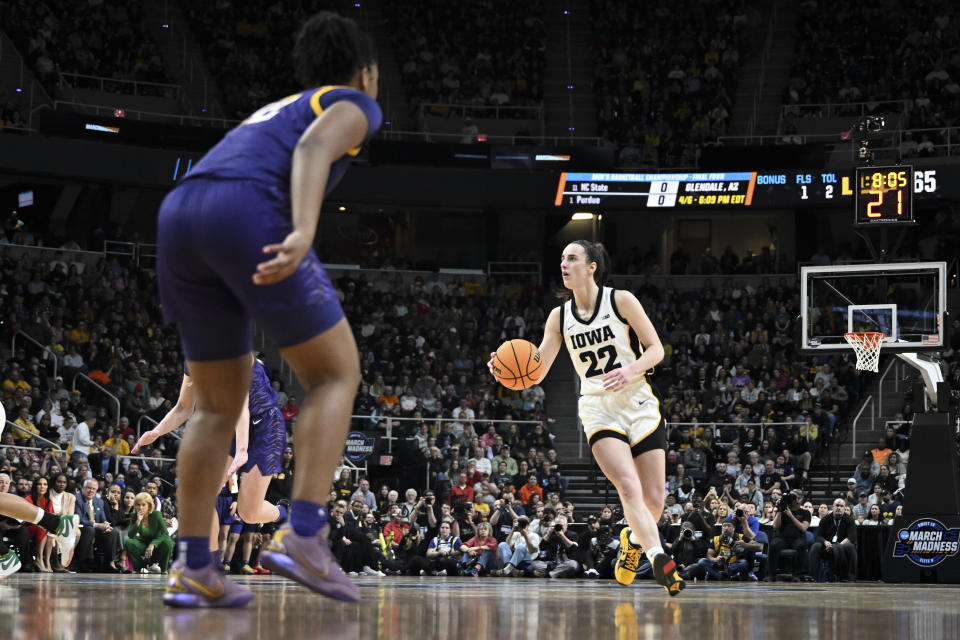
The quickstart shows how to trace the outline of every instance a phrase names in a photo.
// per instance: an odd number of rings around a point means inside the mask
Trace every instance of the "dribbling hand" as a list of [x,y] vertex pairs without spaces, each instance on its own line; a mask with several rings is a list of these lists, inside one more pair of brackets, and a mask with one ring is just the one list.
[[490,358],[487,363],[488,370],[490,371],[491,375],[494,375],[493,360],[494,356],[495,358],[496,352],[491,352],[490,354]]
[[272,259],[257,265],[257,270],[253,277],[253,282],[258,285],[268,285],[281,281],[294,273],[310,248],[313,239],[301,231],[295,230],[288,234],[282,243],[263,246],[263,254],[278,254]]

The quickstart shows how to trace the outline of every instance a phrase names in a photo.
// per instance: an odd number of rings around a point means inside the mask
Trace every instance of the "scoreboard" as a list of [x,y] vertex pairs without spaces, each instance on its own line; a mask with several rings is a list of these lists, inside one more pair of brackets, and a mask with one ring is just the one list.
[[857,167],[856,172],[855,195],[855,217],[854,224],[861,226],[895,223],[913,224],[912,198],[914,187],[912,167],[901,165],[878,167],[880,166]]
[[[792,209],[812,207],[852,208],[859,193],[864,203],[864,223],[882,218],[866,217],[865,208],[869,202],[874,202],[871,213],[884,213],[884,220],[906,220],[904,210],[912,214],[912,199],[960,198],[960,166],[941,166],[935,169],[900,167],[875,167],[836,171],[816,170],[660,173],[612,173],[564,172],[560,174],[554,200],[555,207],[579,208],[601,208],[605,210],[682,209]],[[859,181],[866,178],[866,169],[881,171],[884,176],[892,172],[897,173],[897,192],[892,191],[885,177],[883,196],[860,193]],[[865,192],[876,191],[871,178]],[[879,198],[883,200],[882,206],[876,203]],[[900,215],[896,214],[899,200]]]

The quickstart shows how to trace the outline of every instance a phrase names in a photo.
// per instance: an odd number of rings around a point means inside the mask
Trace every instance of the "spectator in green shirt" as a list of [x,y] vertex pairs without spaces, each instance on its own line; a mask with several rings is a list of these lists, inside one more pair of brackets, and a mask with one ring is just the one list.
[[134,503],[134,515],[132,516],[127,539],[124,543],[124,548],[133,566],[135,572],[166,573],[169,566],[174,548],[174,542],[170,537],[161,513],[155,510],[153,498],[146,491],[136,495]]

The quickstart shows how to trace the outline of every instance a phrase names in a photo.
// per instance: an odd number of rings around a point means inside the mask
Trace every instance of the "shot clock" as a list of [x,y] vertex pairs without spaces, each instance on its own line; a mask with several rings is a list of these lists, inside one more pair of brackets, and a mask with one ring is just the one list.
[[877,166],[857,167],[855,171],[855,224],[861,226],[869,226],[887,224],[914,224],[912,204],[914,183],[913,167],[898,165],[896,166]]

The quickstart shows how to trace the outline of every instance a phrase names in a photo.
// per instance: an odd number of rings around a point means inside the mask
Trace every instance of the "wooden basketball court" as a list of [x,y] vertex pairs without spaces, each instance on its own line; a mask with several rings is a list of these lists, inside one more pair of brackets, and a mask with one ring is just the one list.
[[350,640],[364,638],[400,638],[458,640],[541,638],[583,640],[598,638],[637,639],[774,638],[778,640],[868,637],[873,638],[919,638],[931,640],[960,638],[960,588],[934,585],[707,583],[692,584],[679,596],[670,600],[662,588],[646,580],[626,588],[609,581],[472,578],[359,578],[364,600],[359,604],[344,604],[316,596],[285,579],[274,577],[238,578],[252,585],[258,597],[247,608],[236,610],[170,610],[161,605],[163,576],[20,575],[8,577],[0,586],[0,638],[12,640],[149,638],[179,639],[245,638]]

